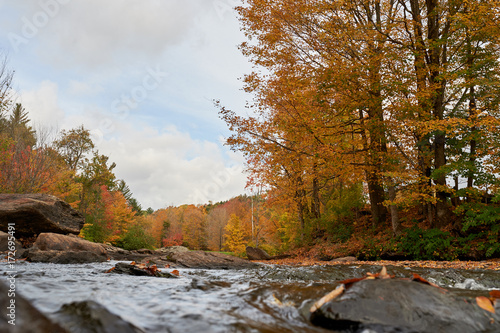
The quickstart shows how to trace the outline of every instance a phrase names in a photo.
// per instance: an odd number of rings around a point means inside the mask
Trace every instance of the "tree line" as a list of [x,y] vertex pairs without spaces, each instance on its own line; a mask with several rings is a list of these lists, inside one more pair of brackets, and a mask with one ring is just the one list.
[[[245,90],[253,96],[245,112],[226,109],[219,101],[220,115],[233,133],[226,143],[245,155],[250,175],[249,184],[269,188],[268,198],[292,208],[303,238],[312,229],[325,229],[324,214],[330,214],[332,201],[341,200],[341,195],[361,186],[369,204],[374,228],[387,225],[395,236],[401,235],[405,229],[400,218],[402,212],[415,209],[430,228],[452,229],[461,234],[480,229],[488,235],[491,244],[497,242],[500,230],[495,203],[498,199],[500,143],[499,139],[499,60],[500,32],[498,2],[475,0],[348,0],[344,1],[324,0],[246,0],[237,10],[247,40],[240,45],[241,52],[254,64],[255,70],[244,77]],[[499,250],[492,245],[490,252]]]

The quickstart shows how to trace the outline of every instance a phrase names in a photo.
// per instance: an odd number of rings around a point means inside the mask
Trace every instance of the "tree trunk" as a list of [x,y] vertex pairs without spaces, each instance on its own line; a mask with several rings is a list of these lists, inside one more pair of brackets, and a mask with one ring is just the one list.
[[375,227],[386,220],[387,214],[387,210],[383,203],[385,200],[385,193],[383,188],[380,184],[380,179],[376,174],[372,173],[367,175],[367,182],[368,186],[372,217],[372,225]]
[[397,237],[401,235],[402,233],[402,227],[399,218],[399,214],[397,205],[395,204],[396,196],[396,187],[392,179],[390,177],[388,180],[389,185],[388,188],[389,201],[390,199],[391,203],[389,206],[391,217],[391,221],[393,236]]

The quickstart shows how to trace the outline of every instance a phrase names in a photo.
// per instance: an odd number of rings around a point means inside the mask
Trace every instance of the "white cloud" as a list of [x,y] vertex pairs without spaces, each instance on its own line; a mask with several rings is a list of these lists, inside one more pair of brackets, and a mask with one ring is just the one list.
[[[52,0],[58,6],[47,7],[40,4],[51,1],[18,1],[11,6],[16,6],[22,15],[17,25],[18,34],[24,38],[23,31],[30,31],[24,27],[32,23],[36,31],[30,39],[37,39],[42,47],[37,51],[52,64],[72,66],[84,65],[89,68],[96,68],[133,62],[143,58],[151,58],[162,54],[165,48],[183,41],[192,27],[197,16],[207,12],[212,3],[205,0],[171,0],[167,1],[157,0],[142,1],[132,0],[98,0],[70,1]],[[45,13],[47,20],[40,19]]]
[[160,132],[148,127],[138,130],[128,126],[127,130],[117,138],[103,141],[99,147],[101,153],[110,156],[110,160],[117,163],[115,171],[117,177],[125,180],[129,185],[135,196],[145,208],[150,206],[156,209],[171,205],[178,205],[188,203],[202,204],[211,201],[227,200],[232,197],[243,193],[245,184],[245,177],[242,173],[241,160],[238,155],[228,156],[217,143],[192,139],[189,134],[180,132],[171,127]]
[[31,120],[36,124],[40,126],[59,126],[64,119],[65,114],[59,105],[58,94],[58,87],[56,83],[49,81],[42,81],[37,89],[29,91],[21,91],[19,100],[28,112]]

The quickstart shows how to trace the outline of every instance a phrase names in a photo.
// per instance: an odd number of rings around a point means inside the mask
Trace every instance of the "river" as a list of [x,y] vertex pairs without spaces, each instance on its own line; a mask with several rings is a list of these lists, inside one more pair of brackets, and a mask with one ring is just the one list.
[[[21,261],[14,264],[17,272],[16,287],[19,292],[42,312],[53,318],[62,305],[77,301],[93,300],[146,332],[332,332],[311,325],[305,317],[312,302],[335,288],[338,281],[380,271],[380,266],[355,265],[292,267],[263,265],[256,269],[231,270],[178,269],[181,278],[173,279],[122,275],[104,273],[118,262],[112,261],[103,263],[68,265],[30,263]],[[484,270],[465,270],[388,267],[389,273],[401,277],[408,277],[415,273],[453,292],[472,296],[488,294],[488,290],[500,288],[500,272]],[[7,276],[7,265],[0,265],[0,273]]]

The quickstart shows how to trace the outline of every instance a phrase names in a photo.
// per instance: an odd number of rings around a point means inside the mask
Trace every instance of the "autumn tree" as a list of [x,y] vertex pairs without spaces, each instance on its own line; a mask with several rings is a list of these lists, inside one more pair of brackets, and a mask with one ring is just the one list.
[[[495,184],[494,165],[497,144],[491,134],[498,125],[497,100],[498,4],[494,2],[472,1],[378,1],[368,0],[339,2],[328,0],[309,1],[303,0],[286,1],[248,0],[238,9],[245,34],[250,40],[241,45],[242,52],[255,64],[256,71],[245,77],[246,91],[253,94],[252,114],[242,115],[221,106],[221,116],[235,134],[226,141],[235,149],[241,150],[247,158],[251,182],[256,181],[281,190],[282,196],[295,202],[301,229],[322,215],[320,193],[329,187],[334,179],[349,187],[363,175],[368,191],[374,225],[385,222],[386,207],[390,208],[393,233],[402,232],[398,217],[398,206],[421,205],[431,225],[441,227],[449,223],[451,208],[448,198],[455,192],[447,182],[451,174],[468,178],[468,187],[475,182],[480,186],[487,178],[489,186]],[[489,151],[477,149],[480,137]],[[488,170],[488,178],[481,170]]]
[[229,219],[229,215],[227,214],[227,210],[223,207],[217,207],[210,210],[207,216],[207,245],[210,250],[215,251],[222,251],[224,243],[225,226],[226,226]]
[[225,236],[225,241],[224,245],[233,253],[241,254],[245,253],[246,246],[247,242],[246,239],[247,235],[242,227],[241,222],[239,217],[233,214],[232,213],[225,228],[226,233]]
[[183,243],[191,249],[200,250],[208,248],[207,247],[206,213],[203,208],[193,205],[189,205],[185,207],[182,218],[182,225]]
[[90,155],[95,146],[91,138],[90,130],[85,129],[83,125],[79,127],[68,131],[62,130],[60,134],[60,138],[54,142],[55,147],[64,159],[70,169],[76,172],[82,169],[85,163],[85,157]]

